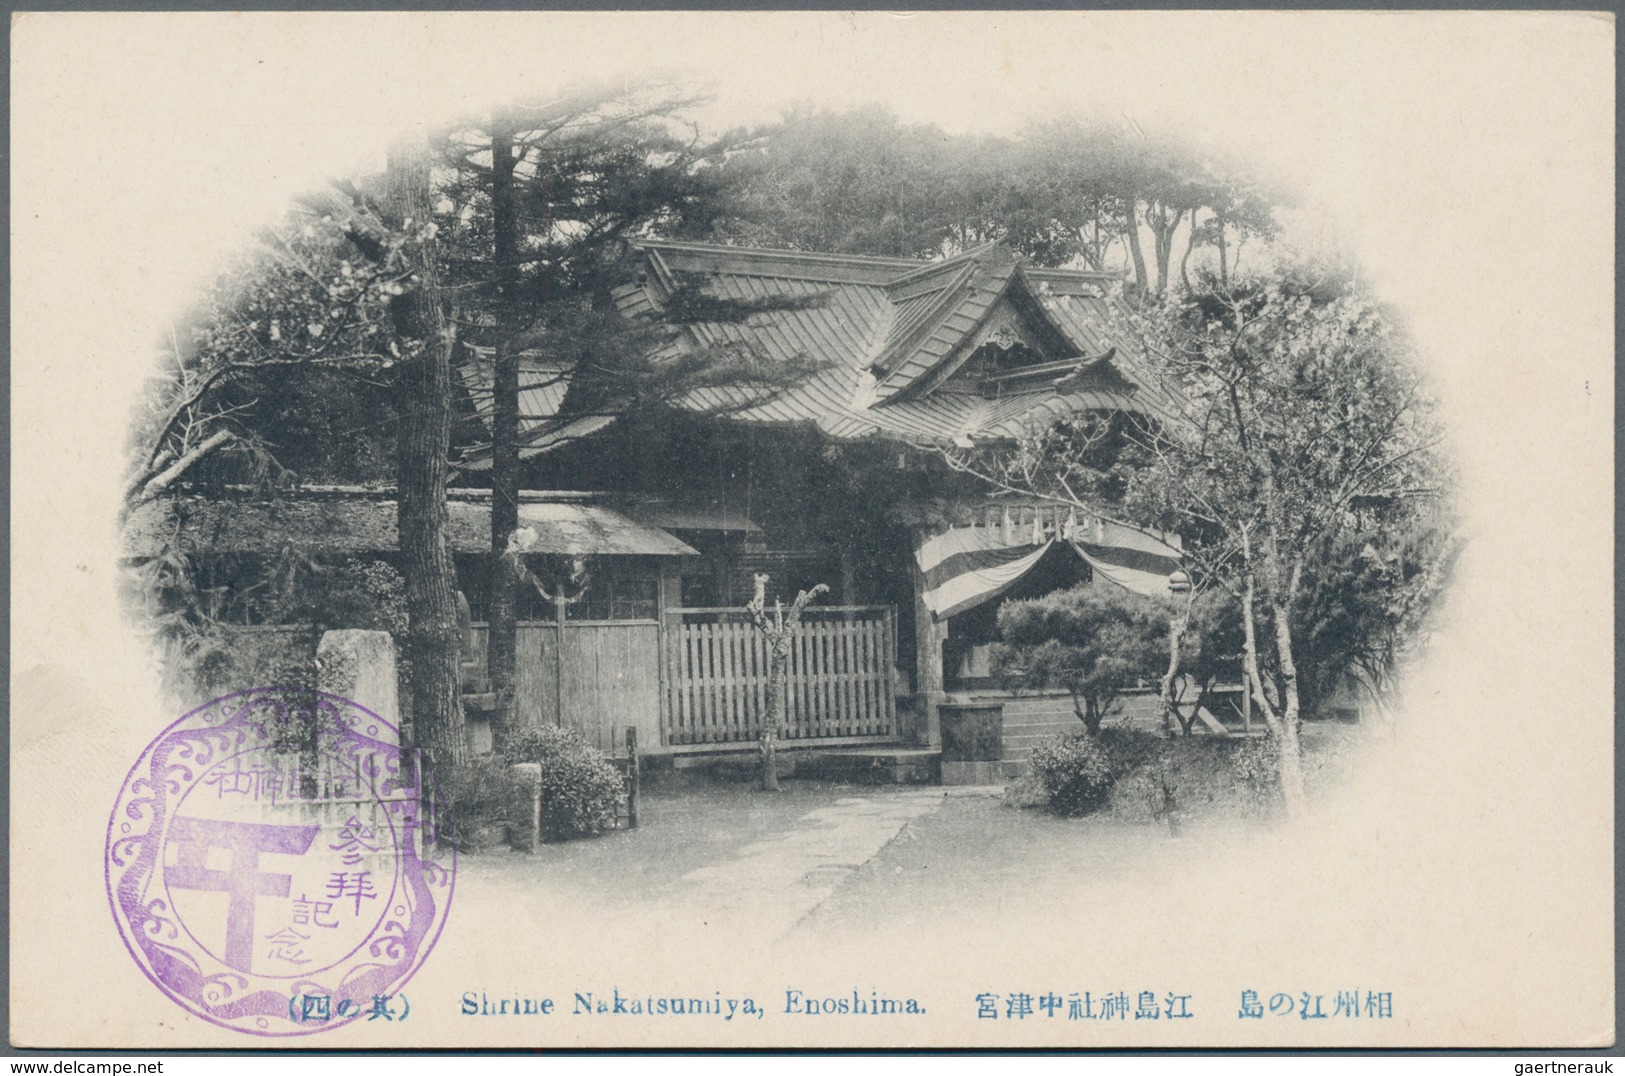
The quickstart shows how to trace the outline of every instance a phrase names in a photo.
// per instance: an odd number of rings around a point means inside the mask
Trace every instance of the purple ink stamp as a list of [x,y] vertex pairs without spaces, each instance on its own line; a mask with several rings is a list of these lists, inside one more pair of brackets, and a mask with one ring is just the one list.
[[424,807],[424,773],[391,724],[356,703],[321,691],[268,687],[226,696],[187,713],[150,744],[125,779],[108,828],[106,876],[111,909],[127,948],[148,977],[181,1007],[220,1026],[258,1035],[305,1035],[400,1009],[394,996],[428,956],[444,924],[454,888],[455,851],[435,841]]

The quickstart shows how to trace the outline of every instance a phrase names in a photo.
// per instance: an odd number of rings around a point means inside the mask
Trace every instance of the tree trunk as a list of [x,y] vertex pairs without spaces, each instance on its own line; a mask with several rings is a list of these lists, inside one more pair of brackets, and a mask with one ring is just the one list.
[[1137,200],[1131,197],[1128,201],[1125,230],[1125,234],[1131,254],[1137,284],[1143,290],[1148,287],[1147,268],[1140,241]]
[[1074,692],[1072,695],[1075,714],[1084,725],[1088,735],[1092,737],[1099,737],[1103,718],[1102,708],[1094,700]]
[[1083,256],[1088,268],[1095,271],[1102,271],[1104,267],[1104,254],[1100,213],[1100,207],[1098,201],[1091,206],[1091,228],[1089,232],[1080,236]]
[[1259,669],[1257,654],[1254,581],[1252,572],[1248,570],[1244,576],[1244,587],[1242,599],[1242,619],[1244,635],[1243,661],[1250,693],[1257,701],[1271,735],[1277,737],[1281,735],[1280,722],[1276,711],[1266,694]]
[[1194,590],[1191,598],[1186,604],[1183,613],[1170,618],[1169,627],[1169,662],[1161,683],[1161,692],[1165,732],[1171,739],[1176,721],[1189,735],[1189,726],[1177,712],[1174,694],[1174,685],[1181,659],[1181,645],[1184,634],[1188,630],[1194,599]]
[[798,630],[801,616],[807,604],[829,590],[826,584],[817,584],[809,591],[800,591],[787,614],[776,601],[773,614],[769,615],[766,608],[766,586],[769,580],[767,575],[758,573],[754,577],[754,597],[746,607],[756,627],[766,638],[770,656],[770,673],[767,709],[759,738],[761,768],[760,787],[765,791],[780,791],[776,759],[776,746],[786,704],[788,659],[790,640]]
[[1192,290],[1188,274],[1188,263],[1194,246],[1197,223],[1195,218],[1197,210],[1193,209],[1191,213],[1191,217],[1186,244],[1180,265],[1180,272],[1182,284],[1187,293]]
[[[405,652],[409,667],[410,740],[425,752],[430,769],[456,766],[466,758],[466,743],[460,679],[460,644],[454,567],[445,537],[447,518],[446,492],[451,416],[451,337],[441,308],[433,239],[424,239],[417,248],[417,285],[390,303],[396,332],[414,344],[398,371],[396,389],[398,403],[397,468],[398,543],[404,580],[408,622]],[[390,155],[385,198],[392,228],[421,228],[431,217],[430,171],[424,146],[395,146]]]
[[491,127],[493,252],[496,264],[496,334],[493,368],[490,579],[487,664],[494,700],[492,719],[493,745],[500,751],[516,723],[515,705],[518,573],[508,551],[517,528],[521,476],[518,449],[519,421],[519,358],[509,344],[514,330],[515,274],[518,246],[518,228],[514,203],[514,157],[511,132],[498,120]]
[[768,687],[767,710],[759,739],[760,761],[760,788],[765,791],[781,791],[777,770],[776,745],[784,711],[787,687],[788,634],[770,641],[770,678]]
[[[1175,211],[1170,219],[1167,206],[1159,206],[1155,220],[1152,224],[1157,272],[1156,290],[1158,294],[1165,294],[1169,276],[1173,238],[1184,215],[1184,210]],[[1147,220],[1151,220],[1149,212]]]
[[1282,694],[1282,711],[1280,719],[1280,760],[1282,791],[1289,819],[1301,817],[1307,807],[1302,769],[1299,731],[1300,721],[1300,694],[1293,652],[1293,637],[1290,621],[1290,596],[1296,587],[1301,566],[1295,564],[1291,572],[1289,588],[1284,595],[1278,590],[1271,603],[1278,660],[1281,666]]

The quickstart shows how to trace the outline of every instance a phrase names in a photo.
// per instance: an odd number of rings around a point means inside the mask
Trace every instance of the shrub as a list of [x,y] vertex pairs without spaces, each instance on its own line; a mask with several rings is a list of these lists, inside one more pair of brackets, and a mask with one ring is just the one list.
[[1102,730],[1099,740],[1111,763],[1114,774],[1119,778],[1161,758],[1167,749],[1169,741],[1166,736],[1148,730],[1118,727]]
[[1029,760],[1031,771],[1042,784],[1047,795],[1049,808],[1055,813],[1065,816],[1075,816],[1090,812],[1105,802],[1116,776],[1107,752],[1096,737],[1085,735],[1075,735],[1047,741],[1034,749]]
[[559,839],[589,835],[612,826],[626,787],[621,773],[574,728],[544,724],[515,731],[502,751],[505,763],[540,763],[542,768],[542,808],[544,837]]
[[506,826],[528,816],[529,791],[525,781],[513,772],[507,760],[494,756],[479,756],[435,775],[435,790],[440,806],[440,823],[446,833],[460,848],[475,849],[498,843]]
[[1279,746],[1274,736],[1263,736],[1250,739],[1231,752],[1229,762],[1235,785],[1256,807],[1272,807],[1280,798],[1280,767]]

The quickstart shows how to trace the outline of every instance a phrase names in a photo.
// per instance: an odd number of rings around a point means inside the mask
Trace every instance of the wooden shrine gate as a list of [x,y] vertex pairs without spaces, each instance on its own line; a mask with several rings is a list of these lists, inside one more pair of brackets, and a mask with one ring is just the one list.
[[[897,646],[895,610],[888,606],[828,606],[807,608],[790,648],[785,723],[779,734],[785,740],[888,740],[895,737],[896,717],[894,672]],[[674,747],[750,742],[758,737],[767,709],[769,657],[765,638],[745,611],[735,608],[690,608],[668,610],[662,664],[664,744]]]

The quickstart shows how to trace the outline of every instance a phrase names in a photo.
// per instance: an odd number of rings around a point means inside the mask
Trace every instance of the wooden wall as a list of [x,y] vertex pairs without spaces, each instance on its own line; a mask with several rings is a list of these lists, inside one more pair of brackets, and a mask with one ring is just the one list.
[[[564,628],[563,683],[556,686],[557,628],[550,622],[522,622],[518,625],[516,703],[520,720],[538,724],[559,724],[559,696],[562,692],[563,723],[579,728],[590,743],[609,754],[624,753],[625,731],[629,724],[637,726],[639,743],[655,749],[660,743],[659,628],[655,621],[568,622]],[[481,624],[474,627],[474,651],[483,663],[486,628]]]

